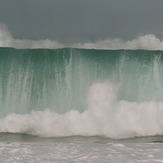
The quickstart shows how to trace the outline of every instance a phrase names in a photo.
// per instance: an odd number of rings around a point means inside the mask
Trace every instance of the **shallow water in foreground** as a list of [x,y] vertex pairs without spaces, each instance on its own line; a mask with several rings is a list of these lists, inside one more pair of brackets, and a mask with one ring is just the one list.
[[142,162],[154,163],[163,162],[163,155],[162,157],[163,149],[163,143],[105,143],[107,144],[99,143],[80,143],[74,142],[76,143],[54,142],[0,142],[0,163],[9,163],[13,162],[18,163],[32,163],[30,162],[39,163],[54,163],[52,162],[59,163],[63,162],[69,163],[76,162],[80,163],[85,162],[98,162],[109,163],[107,162],[114,163],[120,163],[129,162],[127,163],[135,162],[133,163]]
[[25,134],[21,134],[1,133],[0,136],[0,163],[9,163],[13,162],[18,163],[29,163],[33,162],[38,163],[50,163],[54,162],[57,163],[64,162],[68,163],[73,162],[102,162],[119,163],[130,162],[128,163],[135,162],[133,163],[142,162],[146,162],[150,163],[159,162],[163,162],[163,155],[162,157],[163,149],[163,136],[155,136],[141,137],[126,139],[112,139],[101,137],[86,137],[78,136],[47,138],[43,138],[29,135]]

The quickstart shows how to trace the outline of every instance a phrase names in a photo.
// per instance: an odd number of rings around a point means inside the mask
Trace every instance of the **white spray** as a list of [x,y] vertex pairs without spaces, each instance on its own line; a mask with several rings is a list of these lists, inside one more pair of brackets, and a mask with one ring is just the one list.
[[90,136],[101,136],[118,139],[121,138],[127,138],[131,137],[140,136],[159,135],[163,134],[163,102],[155,102],[153,101],[137,103],[139,102],[117,101],[117,95],[118,87],[110,82],[104,83],[97,83],[92,85],[88,92],[88,109],[82,113],[72,110],[66,113],[62,114],[58,114],[48,109],[44,111],[33,111],[29,114],[19,115],[21,114],[11,114],[4,118],[0,119],[0,132],[21,133],[26,133],[43,137],[48,137],[71,136],[75,135]]
[[89,42],[81,43],[73,43],[68,45],[64,44],[61,43],[55,40],[51,40],[47,39],[43,40],[34,40],[20,39],[16,39],[14,38],[6,27],[5,25],[0,25],[0,47],[13,47],[19,49],[28,48],[32,49],[39,48],[43,48],[54,49],[68,47],[76,48],[93,49],[137,49],[156,50],[163,50],[163,42],[154,35],[152,34],[148,34],[143,36],[137,37],[138,38],[132,40],[126,41],[123,40],[118,38],[114,39],[110,39],[100,40],[94,43]]

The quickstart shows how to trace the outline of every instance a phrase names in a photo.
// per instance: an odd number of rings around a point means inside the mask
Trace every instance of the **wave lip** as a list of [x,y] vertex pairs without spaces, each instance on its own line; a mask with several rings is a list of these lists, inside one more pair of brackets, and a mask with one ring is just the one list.
[[141,36],[129,41],[125,41],[121,39],[110,39],[100,40],[94,43],[89,42],[85,43],[73,43],[68,45],[64,44],[61,43],[55,40],[51,40],[47,39],[43,40],[34,40],[20,39],[16,39],[12,36],[10,32],[5,25],[0,25],[0,47],[11,47],[19,49],[28,49],[26,48],[33,49],[39,48],[50,49],[55,49],[67,47],[74,48],[93,49],[136,49],[155,50],[163,50],[163,42],[154,35],[153,34],[149,34]]
[[163,42],[156,37],[156,36],[152,34],[148,34],[148,35],[141,36],[136,38],[136,39],[129,41],[124,41],[120,39],[111,39],[101,40],[95,43],[86,43],[82,44],[78,43],[79,44],[75,44],[71,47],[83,48],[90,49],[123,49],[131,49],[135,50],[137,49],[154,50],[163,50]]

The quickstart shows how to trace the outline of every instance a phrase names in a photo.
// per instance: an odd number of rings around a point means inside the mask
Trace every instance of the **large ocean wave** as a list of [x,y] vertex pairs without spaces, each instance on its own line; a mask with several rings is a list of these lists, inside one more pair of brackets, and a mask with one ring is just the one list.
[[[123,42],[118,39],[114,40],[106,40],[95,43],[75,44],[70,46],[75,47],[85,48],[87,49],[68,48],[56,41],[45,40],[35,41],[14,39],[4,26],[1,26],[0,31],[0,60],[0,132],[17,133],[23,133],[35,135],[43,137],[59,137],[80,135],[81,136],[100,136],[118,139],[139,136],[163,135],[163,75],[163,59],[162,42],[153,35],[142,36],[132,41]],[[104,50],[104,48],[113,49],[149,49],[147,50]],[[41,49],[43,48],[53,48],[51,49]],[[15,47],[13,48],[4,48],[6,47]],[[103,50],[95,50],[99,48]]]
[[45,137],[68,136],[80,135],[85,136],[101,136],[113,138],[125,138],[137,136],[163,135],[163,122],[162,118],[163,112],[163,85],[162,83],[163,77],[162,51],[126,50],[99,50],[65,49],[50,50],[46,49],[36,49],[34,50],[26,49],[0,48],[0,113],[1,117],[0,122],[0,132],[25,133]]

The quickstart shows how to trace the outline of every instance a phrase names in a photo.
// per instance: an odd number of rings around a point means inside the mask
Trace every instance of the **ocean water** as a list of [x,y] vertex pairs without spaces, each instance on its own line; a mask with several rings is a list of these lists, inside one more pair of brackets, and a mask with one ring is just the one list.
[[162,135],[163,131],[163,121],[162,117],[163,113],[163,87],[162,80],[163,66],[162,62],[163,56],[162,51],[132,50],[96,50],[76,49],[68,48],[51,50],[47,49],[24,49],[0,48],[0,118],[0,132],[30,134],[35,136],[46,137],[84,136],[100,136],[114,139],[118,139],[145,136]]
[[0,148],[1,152],[0,157],[1,162],[69,162],[75,161],[80,162],[109,162],[128,162],[137,162],[141,161],[152,162],[162,162],[163,122],[163,51],[159,50],[106,50],[69,48],[53,49],[20,49],[1,47],[0,50]]

